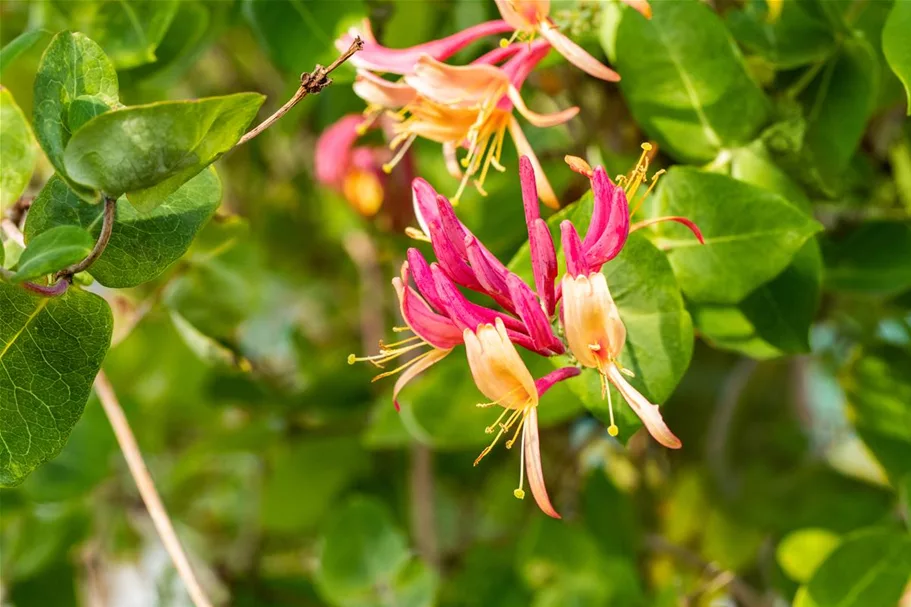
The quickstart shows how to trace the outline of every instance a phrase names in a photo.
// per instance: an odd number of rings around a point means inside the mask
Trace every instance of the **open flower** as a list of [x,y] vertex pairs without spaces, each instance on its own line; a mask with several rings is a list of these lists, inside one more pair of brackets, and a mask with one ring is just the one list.
[[[504,170],[499,161],[506,133],[510,135],[520,153],[529,157],[539,177],[539,196],[551,207],[558,208],[557,199],[533,151],[513,114],[513,109],[538,128],[556,126],[573,118],[579,112],[577,107],[546,115],[531,111],[518,93],[531,70],[545,57],[550,48],[547,43],[535,43],[518,50],[501,68],[483,62],[464,66],[450,66],[426,55],[417,60],[412,71],[404,77],[404,85],[397,83],[387,85],[373,81],[359,92],[368,102],[368,112],[375,112],[381,96],[399,101],[413,92],[412,100],[403,106],[386,106],[391,110],[400,110],[401,121],[393,127],[396,136],[390,147],[398,150],[396,158],[388,166],[393,166],[399,156],[419,137],[441,143],[450,173],[462,179],[454,200],[458,199],[470,180],[483,195],[483,184],[490,168]],[[457,150],[464,146],[466,153],[460,162],[456,160]],[[384,88],[382,95],[378,90],[366,90]]]
[[[532,39],[538,33],[572,64],[594,77],[608,81],[617,81],[621,78],[615,71],[604,65],[577,44],[560,32],[549,17],[551,0],[495,0],[498,8],[504,20],[515,29],[514,38]],[[641,0],[634,4],[644,4]]]
[[475,466],[487,455],[504,435],[512,433],[505,445],[509,450],[521,438],[520,469],[519,486],[513,491],[516,498],[523,499],[525,495],[524,486],[526,471],[532,495],[543,513],[555,518],[561,518],[552,505],[545,486],[540,451],[537,411],[540,396],[556,382],[579,374],[579,369],[572,367],[559,369],[536,382],[510,340],[502,320],[497,319],[493,325],[487,324],[481,325],[473,331],[468,329],[464,331],[467,358],[473,378],[480,391],[492,401],[476,405],[480,407],[501,406],[503,411],[494,423],[484,430],[489,434],[497,433],[489,446],[484,449],[475,461]]

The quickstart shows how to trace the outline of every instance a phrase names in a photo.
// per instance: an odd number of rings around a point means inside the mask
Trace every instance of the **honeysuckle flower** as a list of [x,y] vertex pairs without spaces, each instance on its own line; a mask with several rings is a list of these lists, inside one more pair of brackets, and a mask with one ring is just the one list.
[[494,423],[484,429],[487,434],[497,433],[492,441],[475,460],[475,466],[488,454],[504,435],[512,432],[512,437],[505,441],[506,448],[511,448],[521,436],[520,469],[519,486],[513,491],[516,498],[523,499],[525,495],[524,486],[526,472],[533,497],[541,510],[553,518],[561,518],[552,505],[545,486],[540,451],[537,409],[540,397],[556,382],[580,374],[576,367],[560,368],[536,382],[516,350],[501,319],[496,319],[494,324],[482,324],[474,330],[465,329],[463,334],[469,366],[478,389],[492,401],[476,405],[480,407],[501,406],[503,411]]
[[[532,149],[513,114],[514,109],[532,124],[539,127],[549,127],[567,122],[579,112],[575,107],[546,115],[530,111],[518,92],[530,72],[544,57],[551,47],[546,43],[535,43],[519,50],[501,67],[483,63],[460,66],[449,66],[425,55],[417,60],[412,71],[404,77],[404,84],[418,94],[401,109],[402,120],[393,127],[397,135],[391,145],[402,153],[419,136],[442,144],[448,168],[453,175],[462,178],[454,200],[458,200],[470,179],[483,195],[483,184],[490,168],[504,170],[499,161],[506,133],[510,134],[520,153],[529,156],[539,176],[539,194],[546,203],[556,209],[557,200]],[[460,163],[455,161],[456,151],[463,146],[467,151]],[[374,94],[368,102],[379,100],[380,95]],[[376,112],[375,105],[370,105],[367,110]]]
[[401,215],[409,215],[409,184],[413,177],[413,163],[410,157],[404,158],[394,173],[386,173],[382,168],[392,156],[385,146],[371,145],[361,146],[355,145],[361,131],[362,116],[355,114],[344,116],[323,132],[317,142],[315,158],[315,174],[318,182],[337,191],[362,215],[372,218],[385,205],[396,227],[406,218]]
[[[515,29],[514,38],[530,39],[539,34],[572,64],[594,77],[608,81],[617,81],[621,78],[617,73],[600,62],[581,47],[559,31],[549,16],[550,12],[550,0],[494,0],[504,20]],[[648,6],[641,0],[635,0],[631,4]]]
[[513,26],[501,20],[490,21],[472,26],[447,37],[410,47],[398,49],[385,47],[378,43],[372,31],[369,20],[364,20],[360,27],[351,27],[347,33],[336,40],[335,45],[340,52],[345,51],[358,36],[364,41],[364,47],[348,60],[358,68],[383,73],[389,73],[402,75],[410,72],[418,59],[422,56],[427,55],[442,62],[470,44],[483,37],[500,34],[512,31]]

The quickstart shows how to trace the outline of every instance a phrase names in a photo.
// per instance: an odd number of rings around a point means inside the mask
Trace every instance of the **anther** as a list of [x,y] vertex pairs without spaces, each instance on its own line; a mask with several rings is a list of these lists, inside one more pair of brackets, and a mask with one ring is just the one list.
[[347,358],[347,362],[350,366],[351,365],[355,364],[356,360],[356,356],[352,352]]
[[525,495],[524,489],[516,488],[513,493],[516,498],[522,500],[520,499],[524,499]]
[[611,424],[608,428],[608,434],[613,437],[614,437],[618,436],[619,432],[618,428],[615,424]]

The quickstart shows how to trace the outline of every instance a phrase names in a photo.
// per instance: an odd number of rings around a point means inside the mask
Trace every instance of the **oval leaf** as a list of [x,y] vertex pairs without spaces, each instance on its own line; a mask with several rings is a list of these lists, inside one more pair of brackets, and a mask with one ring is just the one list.
[[911,116],[911,45],[908,38],[911,31],[911,3],[904,1],[895,1],[892,8],[882,33],[882,48],[889,66],[901,81],[905,88],[908,100],[907,105],[907,112]]
[[649,20],[632,10],[624,10],[616,20],[603,19],[602,40],[613,64],[622,75],[620,86],[637,121],[646,132],[664,146],[678,160],[697,162],[712,160],[722,148],[751,140],[767,120],[768,102],[760,89],[749,77],[740,54],[719,17],[705,4],[697,0],[678,0],[673,2],[658,2],[653,5],[653,18]]
[[20,282],[44,276],[60,270],[85,258],[91,251],[94,246],[94,239],[86,230],[75,226],[59,226],[42,233],[32,241],[22,253],[20,257],[17,271],[12,282]]
[[130,202],[140,210],[150,211],[163,202],[169,195],[236,144],[256,114],[265,97],[253,92],[188,101],[163,102],[111,111],[95,118],[74,134],[65,151],[66,169],[71,178],[86,186],[100,190],[111,196],[119,196],[126,193]]
[[[216,210],[222,194],[220,181],[214,169],[205,170],[182,186],[150,213],[139,213],[123,196],[118,200],[114,224],[109,244],[101,256],[87,271],[104,286],[115,288],[133,287],[157,277],[186,252],[196,235]],[[47,183],[30,208],[24,231],[25,239],[29,241],[57,225],[77,225],[90,231],[96,239],[101,231],[101,205],[91,205],[81,201],[62,179],[55,176]]]
[[62,297],[44,298],[12,285],[0,283],[0,308],[3,312],[3,321],[0,325],[0,422],[0,486],[11,486],[19,483],[36,467],[59,453],[75,423],[79,420],[91,389],[92,382],[109,347],[112,330],[112,317],[108,304],[98,296],[71,287]]
[[[118,103],[118,83],[116,71],[100,46],[81,33],[61,32],[54,37],[43,56],[36,75],[34,89],[34,121],[37,138],[52,164],[58,172],[66,176],[63,154],[72,133],[68,128],[69,106],[78,97],[85,95],[100,97],[109,107]],[[88,191],[81,188],[80,195],[93,195]]]
[[37,157],[35,141],[27,120],[7,89],[0,85],[0,157],[2,161],[0,165],[0,215],[9,206],[16,202],[27,186],[34,170]]
[[785,268],[810,236],[821,229],[821,225],[780,196],[726,176],[678,166],[672,167],[662,183],[659,193],[647,202],[653,216],[686,216],[697,224],[705,237],[705,244],[701,245],[686,228],[671,222],[658,223],[652,228],[656,244],[668,250],[668,257],[683,291],[689,299],[699,303],[737,303],[759,286],[776,276]]

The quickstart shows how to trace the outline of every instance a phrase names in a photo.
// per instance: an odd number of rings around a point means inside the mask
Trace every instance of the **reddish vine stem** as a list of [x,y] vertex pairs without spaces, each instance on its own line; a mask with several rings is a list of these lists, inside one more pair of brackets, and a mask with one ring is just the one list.
[[308,95],[317,94],[332,82],[328,75],[352,57],[355,53],[363,48],[364,44],[360,37],[356,37],[347,50],[338,57],[327,67],[317,65],[311,73],[304,72],[300,78],[300,86],[292,98],[273,114],[247,133],[236,143],[237,147],[249,141],[271,126]]
[[198,581],[180,542],[143,459],[136,440],[112,386],[102,370],[95,379],[95,390],[112,427],[129,469],[158,534],[193,602],[196,607],[213,607]]
[[116,198],[104,195],[103,200],[104,205],[101,231],[91,252],[82,260],[58,272],[55,276],[58,279],[69,281],[74,275],[87,269],[101,256],[108,244],[113,230],[116,208]]

